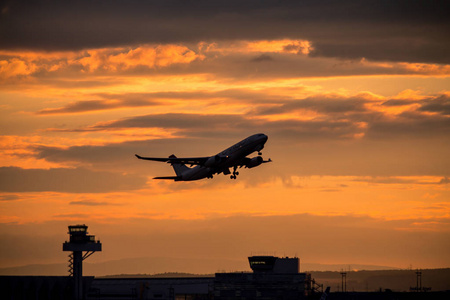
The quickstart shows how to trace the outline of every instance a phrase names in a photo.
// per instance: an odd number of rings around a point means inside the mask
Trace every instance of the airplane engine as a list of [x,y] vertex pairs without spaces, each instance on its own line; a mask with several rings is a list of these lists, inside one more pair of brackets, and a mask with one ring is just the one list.
[[222,158],[218,155],[216,155],[211,157],[204,163],[205,168],[206,167],[213,167],[218,165],[222,160]]
[[260,156],[256,156],[258,157],[255,157],[251,159],[250,160],[246,165],[247,168],[252,168],[258,166],[263,163],[263,158]]

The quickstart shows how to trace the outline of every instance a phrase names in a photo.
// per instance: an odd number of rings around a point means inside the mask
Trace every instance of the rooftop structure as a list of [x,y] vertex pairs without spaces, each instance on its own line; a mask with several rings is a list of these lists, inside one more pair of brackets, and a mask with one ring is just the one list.
[[288,274],[292,274],[299,273],[299,261],[298,257],[292,258],[287,257],[281,258],[273,256],[252,256],[248,258],[250,266],[254,273],[265,273]]
[[299,258],[281,258],[273,256],[250,256],[248,260],[253,273],[219,273],[215,274],[214,289],[214,299],[225,300],[238,299],[303,299],[311,294],[312,288],[311,274],[305,273],[299,273]]
[[[72,225],[68,226],[69,231],[70,239],[63,244],[63,251],[85,251],[92,252],[101,251],[101,245],[100,241],[95,241],[95,235],[87,235],[87,230],[88,226],[84,225]],[[90,255],[93,253],[89,254]]]

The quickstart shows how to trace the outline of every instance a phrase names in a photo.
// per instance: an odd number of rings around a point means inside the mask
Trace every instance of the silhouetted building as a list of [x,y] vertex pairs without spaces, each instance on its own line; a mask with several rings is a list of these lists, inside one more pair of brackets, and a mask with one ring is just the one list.
[[176,299],[203,300],[212,299],[212,293],[214,277],[167,278],[147,278],[143,277],[141,278],[96,278],[90,287],[87,299],[136,299],[159,300],[178,300]]
[[164,299],[168,300],[187,299],[193,300],[220,299],[302,299],[311,293],[311,278],[309,273],[299,273],[299,258],[280,258],[272,256],[251,256],[249,262],[253,273],[248,272],[242,273],[218,273],[213,277],[181,278],[97,278],[92,282],[88,294],[88,299]]
[[[59,300],[61,299],[70,300],[74,299],[74,289],[73,278],[66,276],[0,276],[0,299],[17,300]],[[85,276],[83,279],[83,285],[88,288],[95,278],[93,276]]]
[[267,273],[288,274],[292,274],[299,273],[299,260],[297,257],[293,258],[283,257],[285,258],[280,258],[273,256],[252,256],[248,258],[251,270],[256,273]]
[[307,273],[299,273],[299,258],[280,258],[272,256],[253,256],[249,258],[250,266],[254,273],[219,273],[215,274],[214,287],[214,299],[224,300],[233,299],[303,299],[311,293],[311,276]]

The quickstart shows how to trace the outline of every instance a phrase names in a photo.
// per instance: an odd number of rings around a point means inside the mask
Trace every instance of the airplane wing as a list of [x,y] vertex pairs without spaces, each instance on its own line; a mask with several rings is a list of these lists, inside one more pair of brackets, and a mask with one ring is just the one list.
[[171,164],[176,163],[191,165],[204,165],[205,163],[210,157],[203,157],[183,158],[178,158],[173,155],[167,158],[144,157],[143,157],[136,154],[134,155],[139,159],[155,161],[171,163]]

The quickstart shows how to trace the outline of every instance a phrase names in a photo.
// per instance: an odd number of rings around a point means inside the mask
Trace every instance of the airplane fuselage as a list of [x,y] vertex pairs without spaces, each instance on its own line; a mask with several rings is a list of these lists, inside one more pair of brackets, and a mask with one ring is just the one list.
[[225,172],[238,163],[245,157],[250,154],[256,151],[261,151],[268,138],[265,134],[255,134],[239,142],[217,154],[216,157],[225,158],[223,162],[213,167],[207,167],[199,165],[192,168],[184,173],[183,174],[179,181],[189,181],[202,179],[208,177],[217,172]]

